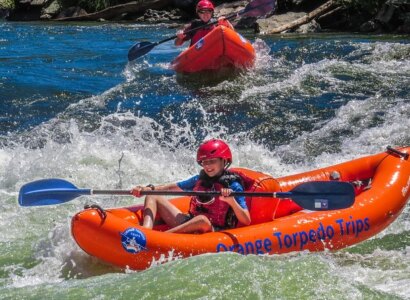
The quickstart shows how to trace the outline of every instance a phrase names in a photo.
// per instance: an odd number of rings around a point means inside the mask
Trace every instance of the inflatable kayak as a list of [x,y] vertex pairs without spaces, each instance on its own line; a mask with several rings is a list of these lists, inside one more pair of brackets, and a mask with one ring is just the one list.
[[255,51],[251,43],[235,31],[224,26],[217,26],[203,38],[183,52],[171,63],[172,68],[179,73],[192,73],[204,71],[216,71],[225,68],[239,69],[252,67],[255,59]]
[[[104,209],[97,206],[86,209],[76,214],[72,219],[72,235],[79,246],[87,253],[115,266],[137,270],[145,269],[157,264],[194,255],[232,251],[242,254],[277,254],[307,250],[312,251],[335,250],[354,245],[379,233],[397,218],[405,206],[410,195],[410,164],[409,160],[410,146],[398,150],[390,148],[385,152],[360,158],[332,166],[299,174],[278,178],[254,171],[243,169],[235,169],[255,180],[251,190],[274,191],[288,191],[305,182],[341,181],[350,182],[355,186],[355,203],[347,208],[321,211],[303,210],[289,199],[263,198],[253,197],[247,199],[252,219],[252,225],[222,231],[199,234],[180,234],[164,232],[166,225],[160,224],[150,230],[140,226],[142,219],[142,206],[136,206],[124,208]],[[190,197],[181,197],[170,200],[182,210],[188,211]]]

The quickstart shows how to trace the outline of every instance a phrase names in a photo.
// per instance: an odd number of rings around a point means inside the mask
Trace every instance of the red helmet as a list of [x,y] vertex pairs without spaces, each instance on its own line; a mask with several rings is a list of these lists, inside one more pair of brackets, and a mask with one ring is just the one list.
[[228,164],[232,163],[232,154],[230,149],[228,145],[223,141],[219,139],[213,139],[206,141],[199,146],[197,153],[197,161],[201,166],[201,162],[204,160],[215,158],[221,158],[226,160]]
[[214,6],[212,2],[208,0],[200,0],[197,4],[196,9],[197,13],[200,10],[210,10],[214,11]]

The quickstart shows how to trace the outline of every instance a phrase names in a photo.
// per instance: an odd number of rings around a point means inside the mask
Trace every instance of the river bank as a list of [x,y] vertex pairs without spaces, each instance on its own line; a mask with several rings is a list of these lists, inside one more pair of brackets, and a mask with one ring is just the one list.
[[[263,19],[250,18],[239,21],[236,25],[237,29],[251,28],[258,33],[272,34],[293,31],[305,33],[309,32],[334,31],[373,33],[389,33],[410,34],[410,0],[369,0],[365,1],[347,0],[324,0],[320,1],[298,0],[278,0],[277,8],[274,14]],[[36,21],[40,20],[73,21],[105,21],[147,23],[151,24],[166,23],[172,26],[187,22],[195,17],[194,9],[196,1],[192,0],[158,0],[136,1],[123,1],[113,0],[109,1],[55,0],[0,0],[0,17],[9,21]],[[242,0],[233,2],[221,1],[216,1],[217,7],[215,11],[216,16],[226,15],[244,8],[248,1]]]

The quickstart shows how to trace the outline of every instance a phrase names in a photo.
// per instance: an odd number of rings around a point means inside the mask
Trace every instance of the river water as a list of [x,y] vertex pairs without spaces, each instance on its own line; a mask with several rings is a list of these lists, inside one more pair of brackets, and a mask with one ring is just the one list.
[[149,54],[131,64],[127,64],[127,50],[136,42],[144,39],[155,42],[174,34],[174,30],[161,26],[145,26],[125,24],[0,23],[0,299],[234,299],[240,297],[250,299],[410,299],[410,210],[408,206],[393,224],[377,236],[356,246],[336,252],[311,253],[265,256],[222,254],[204,255],[176,261],[141,272],[119,270],[88,256],[74,242],[70,234],[70,218],[87,203],[97,203],[104,207],[124,206],[143,201],[132,197],[81,197],[62,205],[20,208],[17,202],[18,189],[25,183],[42,178],[64,178],[79,187],[101,189],[128,189],[137,184],[156,184],[184,179],[199,171],[194,160],[196,148],[203,139],[214,137],[224,138],[232,147],[235,166],[251,168],[277,176],[293,174],[383,151],[387,145],[400,146],[410,145],[410,49],[409,36],[378,35],[372,36],[341,34],[257,36],[244,32],[256,47],[258,56],[255,68],[249,72],[217,80],[206,78],[179,78],[169,67],[169,63],[181,50],[168,42],[155,47]]

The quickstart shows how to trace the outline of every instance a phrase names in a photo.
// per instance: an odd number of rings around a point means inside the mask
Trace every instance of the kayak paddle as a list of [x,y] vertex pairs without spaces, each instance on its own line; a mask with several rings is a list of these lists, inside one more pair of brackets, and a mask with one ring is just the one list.
[[[228,20],[233,19],[239,16],[257,17],[265,15],[272,11],[276,6],[276,0],[253,0],[242,10],[236,13],[234,13],[224,18]],[[137,43],[129,49],[128,56],[128,60],[132,61],[142,56],[151,51],[154,47],[158,45],[174,39],[178,36],[175,35],[160,41],[152,43],[146,41]],[[198,29],[212,25],[218,24],[218,20],[207,24],[202,25],[185,32],[187,33],[198,30]]]
[[[300,184],[288,192],[233,192],[230,196],[263,197],[289,198],[305,209],[312,210],[331,210],[347,208],[354,204],[355,196],[353,186],[349,183],[345,182],[327,181],[318,181],[316,182],[308,182]],[[18,201],[21,206],[35,206],[61,204],[83,195],[132,195],[131,190],[103,190],[79,189],[71,183],[62,179],[44,179],[25,184],[20,190]],[[214,191],[179,191],[157,190],[148,190],[146,191],[141,191],[141,195],[164,195],[187,196],[215,196],[220,195],[220,192]]]

